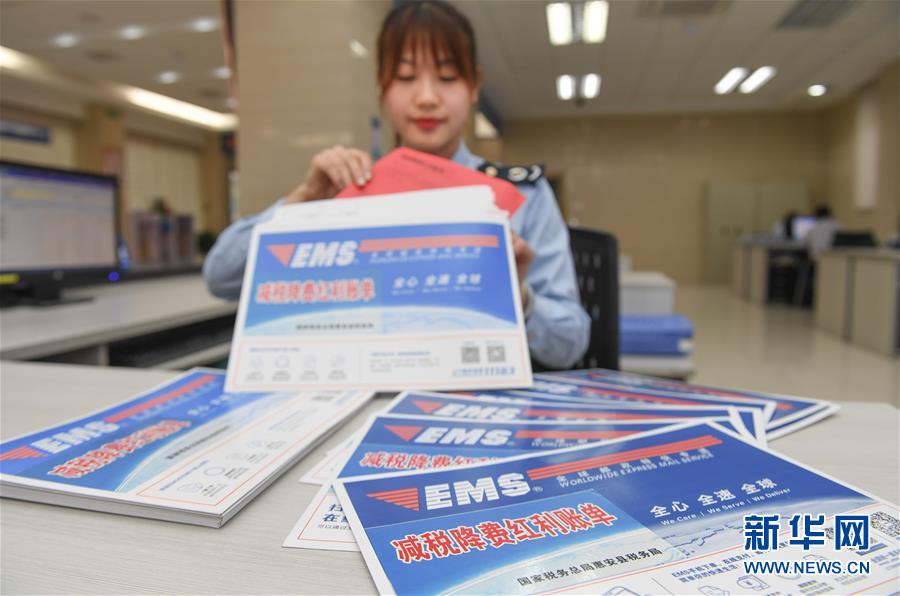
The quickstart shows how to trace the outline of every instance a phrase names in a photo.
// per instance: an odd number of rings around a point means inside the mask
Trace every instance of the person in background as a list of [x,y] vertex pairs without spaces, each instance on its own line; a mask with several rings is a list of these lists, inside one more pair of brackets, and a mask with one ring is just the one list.
[[780,224],[778,236],[787,240],[792,240],[794,237],[794,220],[796,219],[797,215],[796,211],[790,210],[785,215],[782,221],[776,224]]
[[[568,234],[551,187],[544,177],[529,182],[512,175],[517,169],[487,163],[469,150],[461,138],[472,108],[477,102],[483,76],[477,64],[474,32],[467,18],[447,2],[431,0],[397,4],[384,19],[377,43],[378,81],[381,108],[403,146],[447,158],[467,167],[501,174],[507,172],[527,201],[510,219],[531,357],[543,366],[562,369],[571,367],[583,356],[589,343],[590,319],[580,304]],[[223,232],[204,261],[203,274],[211,293],[222,298],[238,299],[253,225],[270,219],[278,205],[331,198],[348,185],[365,186],[372,178],[372,161],[362,150],[337,145],[321,152],[312,159],[303,183],[262,213],[236,222]]]
[[811,259],[815,260],[821,253],[831,248],[833,243],[836,232],[840,230],[841,226],[832,216],[829,207],[823,205],[818,207],[815,211],[816,222],[809,231],[805,239],[808,253]]

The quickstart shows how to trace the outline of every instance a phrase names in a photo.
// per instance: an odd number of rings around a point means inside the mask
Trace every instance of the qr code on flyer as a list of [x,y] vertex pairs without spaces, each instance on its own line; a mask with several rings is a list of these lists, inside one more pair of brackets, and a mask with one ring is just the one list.
[[892,537],[896,537],[900,536],[900,520],[897,518],[885,512],[879,512],[875,512],[870,515],[870,524],[874,529]]
[[479,347],[475,345],[462,345],[461,357],[462,363],[467,364],[480,363],[480,354]]

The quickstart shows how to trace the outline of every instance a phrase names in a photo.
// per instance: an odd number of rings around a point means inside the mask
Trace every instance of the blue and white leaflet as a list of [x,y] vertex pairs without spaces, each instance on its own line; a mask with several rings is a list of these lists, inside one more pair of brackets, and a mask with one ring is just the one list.
[[600,369],[587,369],[583,370],[554,372],[543,376],[547,379],[555,381],[565,378],[591,384],[599,388],[620,389],[631,389],[651,394],[673,392],[698,398],[724,398],[742,400],[762,400],[772,403],[774,408],[766,426],[769,431],[781,431],[769,437],[774,438],[808,426],[838,410],[828,401],[800,397],[749,391],[729,389],[692,384],[623,372]]
[[257,391],[354,388],[372,390],[496,388],[531,386],[532,376],[508,220],[505,213],[496,209],[489,187],[474,186],[369,198],[323,201],[287,207],[271,221],[254,228],[238,313],[226,386],[232,391]]
[[219,527],[322,437],[372,398],[371,392],[345,391],[322,391],[302,393],[224,393],[224,372],[210,369],[194,369],[135,398],[54,427],[4,442],[0,447],[0,483],[5,497]]
[[[341,478],[406,470],[440,469],[508,457],[519,454],[605,441],[625,436],[632,436],[669,426],[678,420],[645,421],[587,422],[519,421],[507,422],[382,414],[372,417],[341,464],[336,477]],[[285,540],[284,546],[290,547],[353,551],[359,551],[340,504],[329,486],[334,477],[328,480],[299,519]]]
[[[534,399],[547,399],[554,395],[556,399],[568,399],[580,402],[597,403],[661,405],[677,406],[686,408],[701,406],[732,406],[744,409],[752,408],[760,411],[765,421],[769,421],[776,411],[776,404],[771,400],[741,396],[726,396],[679,393],[674,391],[641,387],[621,386],[585,380],[567,373],[576,371],[567,371],[563,373],[543,373],[536,375],[533,387],[525,390],[492,391],[487,394],[502,396],[521,396]],[[748,424],[754,423],[747,417]]]
[[575,402],[567,402],[563,397],[552,401],[539,398],[488,396],[470,396],[420,392],[405,392],[398,395],[386,409],[385,413],[413,415],[429,415],[465,419],[487,419],[503,421],[547,420],[570,421],[604,421],[609,422],[629,420],[651,422],[701,418],[712,419],[752,440],[764,443],[764,426],[761,412],[753,409],[714,405],[702,406],[680,406],[641,404],[620,402],[614,404]]
[[[764,555],[745,550],[744,515],[777,514],[784,518],[809,512],[829,519],[836,514],[876,512],[896,521],[897,507],[751,443],[714,423],[697,421],[608,442],[527,455],[452,469],[338,479],[333,485],[379,591],[384,594],[443,593],[535,593],[573,591],[600,593],[691,593],[722,594],[748,585],[739,564],[727,569],[712,592],[705,589],[706,576],[689,584],[680,580],[701,575],[692,570],[722,560],[722,553],[731,552],[740,560]],[[896,554],[858,580],[854,592],[897,580]],[[771,592],[801,592],[803,578],[765,576]],[[897,551],[896,536],[881,536],[873,526],[872,532],[893,551]],[[797,549],[778,552],[777,556],[801,558],[809,552]],[[860,557],[856,552],[834,553],[822,551],[815,556]]]

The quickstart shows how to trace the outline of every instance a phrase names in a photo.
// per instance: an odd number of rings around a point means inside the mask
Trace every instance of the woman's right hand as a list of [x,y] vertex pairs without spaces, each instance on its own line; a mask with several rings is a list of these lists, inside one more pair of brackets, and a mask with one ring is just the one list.
[[311,162],[305,181],[286,197],[287,203],[308,201],[332,198],[343,189],[353,184],[362,187],[372,178],[372,161],[368,154],[358,149],[336,145],[315,155]]

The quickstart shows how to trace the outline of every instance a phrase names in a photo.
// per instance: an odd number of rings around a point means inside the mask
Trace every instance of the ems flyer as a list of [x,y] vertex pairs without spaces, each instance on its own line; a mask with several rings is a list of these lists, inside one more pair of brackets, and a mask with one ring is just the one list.
[[656,390],[640,388],[609,386],[566,376],[545,373],[536,379],[533,387],[523,391],[489,392],[498,395],[517,395],[533,398],[545,399],[553,395],[558,399],[576,400],[582,402],[586,401],[598,404],[604,403],[666,405],[686,408],[713,405],[758,409],[765,423],[774,415],[776,406],[773,402],[761,399],[738,398],[685,394],[667,390]]
[[[645,422],[641,421],[597,422],[501,422],[485,420],[469,421],[449,418],[390,415],[373,416],[340,465],[336,477],[343,478],[376,473],[415,470],[438,469],[494,460],[518,454],[542,450],[549,450],[634,435],[668,426],[678,421]],[[283,546],[331,550],[359,551],[337,498],[330,487],[333,476],[320,490],[285,540]]]
[[0,487],[5,497],[217,527],[226,521],[330,431],[368,401],[373,394],[359,391],[323,391],[300,393],[225,393],[223,371],[194,369],[135,398],[72,421],[0,444]]
[[812,424],[836,412],[838,408],[826,401],[799,397],[728,389],[691,384],[630,373],[600,369],[556,372],[546,375],[547,379],[556,381],[566,378],[577,381],[590,383],[597,387],[631,389],[649,393],[662,392],[677,392],[687,396],[736,399],[753,401],[764,400],[774,404],[774,409],[768,422],[769,438],[776,438]]
[[[532,593],[580,591],[600,594],[695,593],[707,594],[860,592],[897,583],[899,525],[897,507],[754,445],[712,422],[690,422],[632,437],[447,470],[408,472],[336,480],[334,487],[380,593]],[[818,575],[814,570],[836,562],[830,574]],[[769,566],[748,565],[769,561]]]
[[529,386],[533,381],[507,215],[495,207],[490,189],[484,185],[353,200],[316,201],[281,209],[286,212],[254,229],[233,341],[226,386],[230,391],[260,391],[356,388],[376,390],[489,388]]
[[562,401],[548,401],[518,397],[473,396],[451,395],[422,392],[405,392],[398,395],[386,408],[385,413],[413,415],[430,415],[442,417],[507,421],[519,421],[540,420],[613,422],[630,420],[647,422],[670,421],[697,418],[711,419],[746,436],[750,440],[760,442],[760,436],[754,432],[763,430],[758,411],[752,413],[757,423],[750,428],[745,427],[744,412],[737,408],[713,405],[690,407],[625,404],[610,405],[604,404],[566,403]]

